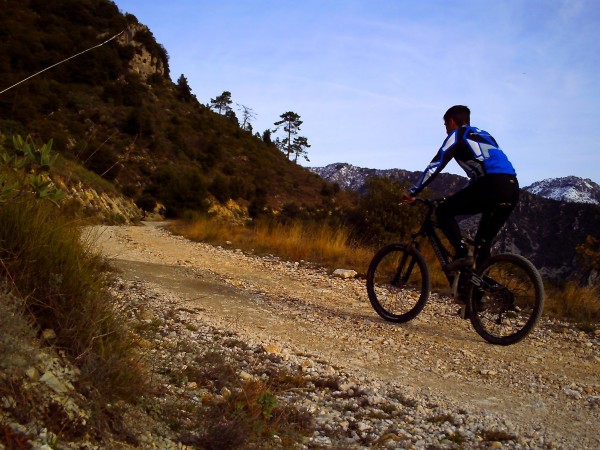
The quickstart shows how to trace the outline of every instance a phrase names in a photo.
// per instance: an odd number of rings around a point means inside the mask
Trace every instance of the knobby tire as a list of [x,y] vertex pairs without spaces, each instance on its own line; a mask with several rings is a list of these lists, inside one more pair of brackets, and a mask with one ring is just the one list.
[[390,244],[381,248],[374,256],[369,266],[367,274],[367,291],[370,302],[375,311],[385,320],[398,323],[406,322],[415,318],[423,309],[428,299],[430,287],[430,281],[428,269],[425,260],[419,251],[413,247],[408,247],[403,244]]
[[517,343],[527,336],[535,327],[541,316],[544,303],[544,289],[541,277],[534,265],[528,260],[521,256],[507,253],[493,256],[487,260],[478,272],[482,282],[481,286],[472,285],[469,297],[469,317],[472,324],[477,333],[488,342],[499,345],[509,345]]

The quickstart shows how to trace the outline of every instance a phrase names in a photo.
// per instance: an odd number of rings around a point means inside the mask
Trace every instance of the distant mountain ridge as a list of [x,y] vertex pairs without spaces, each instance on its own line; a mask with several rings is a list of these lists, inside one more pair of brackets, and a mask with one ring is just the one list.
[[566,176],[568,177],[552,178],[536,182],[524,188],[527,192],[546,198],[561,201],[576,203],[587,203],[595,205],[600,205],[600,185],[594,182],[590,179],[586,179],[574,176]]
[[[585,203],[595,205],[600,205],[600,186],[590,179],[586,179],[575,176],[544,179],[522,188],[525,191],[544,198],[559,201],[573,203]],[[372,176],[383,176],[414,183],[422,172],[413,172],[401,169],[374,169],[359,167],[346,163],[335,163],[322,167],[313,167],[308,169],[329,181],[336,183],[342,188],[360,192],[364,187],[366,179]],[[440,173],[435,183],[429,187],[436,193],[443,191],[443,196],[463,186],[467,181],[466,177],[444,173]]]
[[[590,180],[576,177],[567,177],[544,180],[522,189],[519,203],[506,225],[498,235],[495,246],[496,251],[508,251],[520,254],[530,259],[540,270],[544,276],[557,279],[574,276],[591,279],[594,274],[580,272],[576,247],[590,235],[600,238],[600,186]],[[385,176],[412,184],[422,173],[396,169],[381,170],[356,167],[346,163],[336,163],[321,167],[314,167],[309,169],[326,180],[336,183],[343,189],[349,189],[360,192],[365,189],[365,182],[369,176]],[[463,187],[468,180],[464,177],[442,172],[427,189],[433,198],[447,196]],[[478,222],[470,219],[462,222],[464,228],[472,232]]]
[[[365,183],[368,178],[374,176],[383,176],[388,177],[394,180],[405,181],[412,183],[416,182],[422,172],[413,172],[401,169],[374,169],[358,167],[347,163],[335,163],[322,167],[313,167],[308,169],[324,179],[331,182],[338,184],[340,188],[360,192],[364,189]],[[465,177],[447,173],[441,173],[436,180],[436,184],[430,187],[434,196],[439,196],[448,195],[448,192],[453,192],[465,185],[467,181]]]

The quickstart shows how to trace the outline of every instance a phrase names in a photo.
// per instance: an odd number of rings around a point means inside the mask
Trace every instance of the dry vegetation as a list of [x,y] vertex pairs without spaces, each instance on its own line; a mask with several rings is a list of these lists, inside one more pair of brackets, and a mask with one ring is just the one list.
[[[276,224],[261,224],[254,226],[233,225],[217,219],[197,218],[189,222],[174,222],[171,226],[171,231],[185,236],[189,239],[223,245],[228,242],[247,251],[262,253],[271,253],[283,258],[295,261],[308,261],[334,269],[342,267],[355,270],[364,276],[375,248],[358,244],[352,240],[348,230],[342,227],[332,227],[326,223],[316,224],[304,224],[297,222],[288,225]],[[585,328],[598,323],[600,319],[600,290],[598,286],[582,286],[574,282],[567,282],[562,285],[547,288],[547,294],[545,314],[552,317],[576,322],[580,327]],[[447,281],[437,262],[432,250],[427,245],[421,249],[430,269],[431,282],[433,289],[447,289]]]
[[583,327],[596,324],[600,321],[600,286],[581,286],[573,282],[568,282],[560,287],[554,287],[548,290],[546,306],[546,314],[554,317],[563,318],[577,322]]
[[289,225],[264,223],[251,227],[240,225],[233,225],[219,220],[207,218],[202,218],[189,222],[174,222],[171,227],[171,231],[197,241],[202,241],[220,245],[230,242],[238,247],[261,254],[275,254],[283,258],[295,261],[305,261],[329,267],[340,267],[351,268],[360,273],[366,273],[366,265],[374,249],[358,245],[353,242],[347,229],[340,227],[332,227],[327,224],[302,224],[297,222]]
[[[101,257],[92,250],[91,242],[81,234],[79,224],[64,217],[54,205],[30,199],[16,204],[0,204],[0,257],[2,280],[0,296],[0,396],[4,403],[0,403],[0,443],[12,448],[28,448],[29,436],[10,425],[15,422],[25,424],[39,417],[61,443],[85,438],[100,442],[113,439],[135,440],[123,426],[124,420],[119,416],[127,404],[156,406],[161,393],[150,361],[141,355],[139,343],[143,341],[146,332],[152,333],[153,323],[140,327],[121,309],[107,287],[111,280],[109,268]],[[281,403],[277,397],[286,389],[295,388],[307,380],[275,372],[265,381],[239,380],[234,362],[223,357],[220,350],[199,344],[185,352],[199,352],[193,369],[176,370],[166,376],[187,377],[202,386],[216,386],[221,393],[227,391],[226,401],[205,404],[200,409],[194,402],[172,404],[166,403],[154,413],[175,432],[180,431],[182,440],[197,448],[242,447],[251,442],[256,443],[274,434],[291,445],[311,429],[311,417]],[[75,364],[80,374],[76,386],[92,414],[86,424],[69,417],[60,403],[51,403],[54,412],[39,408],[45,401],[27,387],[26,368],[35,366],[41,346],[49,344],[41,336],[52,329],[52,347]],[[184,436],[190,425],[183,417],[193,417],[194,436]],[[107,403],[121,405],[108,408]]]

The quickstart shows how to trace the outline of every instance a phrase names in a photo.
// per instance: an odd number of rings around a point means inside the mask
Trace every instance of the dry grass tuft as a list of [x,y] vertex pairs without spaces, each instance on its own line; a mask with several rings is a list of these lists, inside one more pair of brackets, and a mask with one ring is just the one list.
[[7,290],[23,300],[23,310],[38,331],[52,329],[57,337],[53,344],[67,353],[82,371],[83,379],[82,383],[88,385],[90,391],[107,400],[115,397],[133,402],[144,390],[145,371],[136,352],[136,346],[121,315],[115,309],[115,302],[107,291],[106,267],[103,259],[92,250],[91,242],[82,239],[80,229],[51,204],[32,200],[17,203],[0,205],[0,275],[5,281]]
[[354,269],[359,273],[366,273],[368,263],[373,253],[373,249],[357,245],[352,242],[349,231],[342,227],[333,227],[326,223],[318,224],[304,224],[300,223],[286,224],[259,224],[251,228],[238,225],[234,225],[218,220],[207,218],[200,218],[190,223],[178,222],[171,227],[171,231],[185,236],[193,240],[222,245],[227,241],[240,248],[264,254],[274,254],[285,259],[296,261],[304,260],[329,267]]
[[493,442],[499,442],[516,441],[516,436],[509,432],[502,430],[484,430],[482,437],[483,437],[484,441]]
[[600,286],[581,286],[574,282],[568,282],[561,287],[548,288],[546,306],[545,304],[546,313],[554,317],[571,320],[583,324],[597,324],[600,320]]
[[6,371],[9,367],[19,369],[25,363],[32,360],[34,355],[34,349],[31,344],[35,338],[35,334],[33,330],[33,325],[26,314],[25,302],[11,293],[6,285],[0,288],[0,356],[0,370]]
[[221,351],[208,349],[194,358],[194,365],[187,368],[182,379],[172,382],[192,381],[201,386],[206,386],[212,392],[204,394],[201,405],[193,404],[181,398],[177,399],[177,403],[163,407],[163,413],[169,418],[171,428],[181,433],[180,439],[182,443],[199,448],[264,448],[260,445],[269,442],[274,443],[273,437],[277,435],[277,442],[281,443],[283,448],[291,448],[301,440],[301,436],[309,433],[313,427],[312,415],[282,402],[280,394],[288,389],[297,388],[298,384],[304,385],[306,381],[299,374],[293,375],[286,372],[270,373],[268,377],[260,380],[255,378],[242,379],[239,375],[236,360],[226,357]]

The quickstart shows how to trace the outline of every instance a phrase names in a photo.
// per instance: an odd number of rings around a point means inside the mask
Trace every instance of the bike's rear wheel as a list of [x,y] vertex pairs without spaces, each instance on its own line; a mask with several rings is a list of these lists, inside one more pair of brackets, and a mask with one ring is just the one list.
[[429,275],[426,263],[420,252],[414,248],[401,244],[390,244],[380,249],[374,256],[369,266],[367,277],[367,288],[368,296],[372,306],[379,315],[386,320],[399,323],[406,322],[416,317],[422,310],[427,302],[430,286]]
[[540,274],[531,262],[521,256],[512,254],[501,254],[493,256],[486,261],[478,273],[482,281],[481,286],[472,286],[469,298],[469,307],[471,323],[478,334],[490,343],[501,345],[510,345],[518,342],[527,336],[537,324],[541,316],[544,302],[544,288]]

